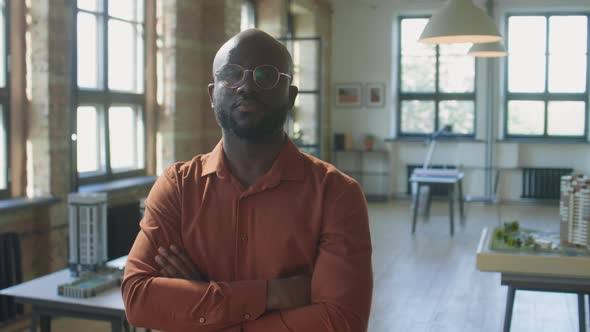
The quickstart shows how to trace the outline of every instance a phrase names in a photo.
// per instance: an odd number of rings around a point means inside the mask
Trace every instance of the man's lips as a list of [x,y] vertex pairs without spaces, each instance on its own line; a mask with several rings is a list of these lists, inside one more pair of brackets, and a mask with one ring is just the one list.
[[256,112],[260,110],[263,105],[260,103],[254,100],[243,100],[236,103],[235,107],[238,111],[243,112]]

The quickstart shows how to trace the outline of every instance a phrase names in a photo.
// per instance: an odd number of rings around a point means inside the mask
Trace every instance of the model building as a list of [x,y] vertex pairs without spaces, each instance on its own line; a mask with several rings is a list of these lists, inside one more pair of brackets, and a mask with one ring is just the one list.
[[561,240],[562,244],[567,245],[581,246],[590,249],[590,178],[583,175],[568,175],[561,178],[560,218],[561,220],[560,226]]
[[107,251],[107,193],[73,193],[68,195],[69,225],[69,266],[73,276],[77,276],[84,271],[93,271],[105,264],[108,258]]

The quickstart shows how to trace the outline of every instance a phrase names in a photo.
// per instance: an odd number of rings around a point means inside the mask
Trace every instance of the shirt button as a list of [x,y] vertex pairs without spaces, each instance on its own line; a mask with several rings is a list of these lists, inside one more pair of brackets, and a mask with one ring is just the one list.
[[248,319],[246,320],[250,319],[251,315],[250,317],[250,314],[246,313],[245,315],[244,313],[244,317],[243,315],[244,319]]
[[247,240],[247,235],[246,234],[242,234],[241,236],[241,240],[244,242],[248,241]]
[[204,323],[205,322],[205,318],[204,317],[200,317],[199,321],[200,323]]

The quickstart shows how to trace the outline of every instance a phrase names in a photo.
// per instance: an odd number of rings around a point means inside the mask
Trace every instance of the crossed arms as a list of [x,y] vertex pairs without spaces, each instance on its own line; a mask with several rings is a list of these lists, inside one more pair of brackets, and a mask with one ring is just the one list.
[[161,202],[176,204],[174,185],[168,178],[161,176],[155,186],[146,205],[146,218],[153,222],[142,222],[142,228],[129,255],[122,290],[128,319],[131,324],[168,331],[238,331],[241,327],[245,332],[286,331],[327,331],[331,332],[366,331],[369,317],[372,289],[371,247],[366,206],[362,192],[356,183],[352,183],[336,195],[326,210],[312,275],[280,279],[224,281],[203,279],[197,268],[179,246],[173,247],[169,244],[181,244],[178,223],[180,206],[169,210]]

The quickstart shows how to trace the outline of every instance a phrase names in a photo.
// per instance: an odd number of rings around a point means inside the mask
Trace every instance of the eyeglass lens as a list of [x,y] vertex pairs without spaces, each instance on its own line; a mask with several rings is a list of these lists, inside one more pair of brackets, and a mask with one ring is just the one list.
[[[233,64],[227,64],[222,67],[217,74],[218,79],[227,87],[234,88],[240,85],[245,77],[245,70],[241,66]],[[253,77],[256,84],[263,89],[272,89],[278,82],[280,74],[274,66],[268,65],[263,65],[256,68],[253,72]]]

